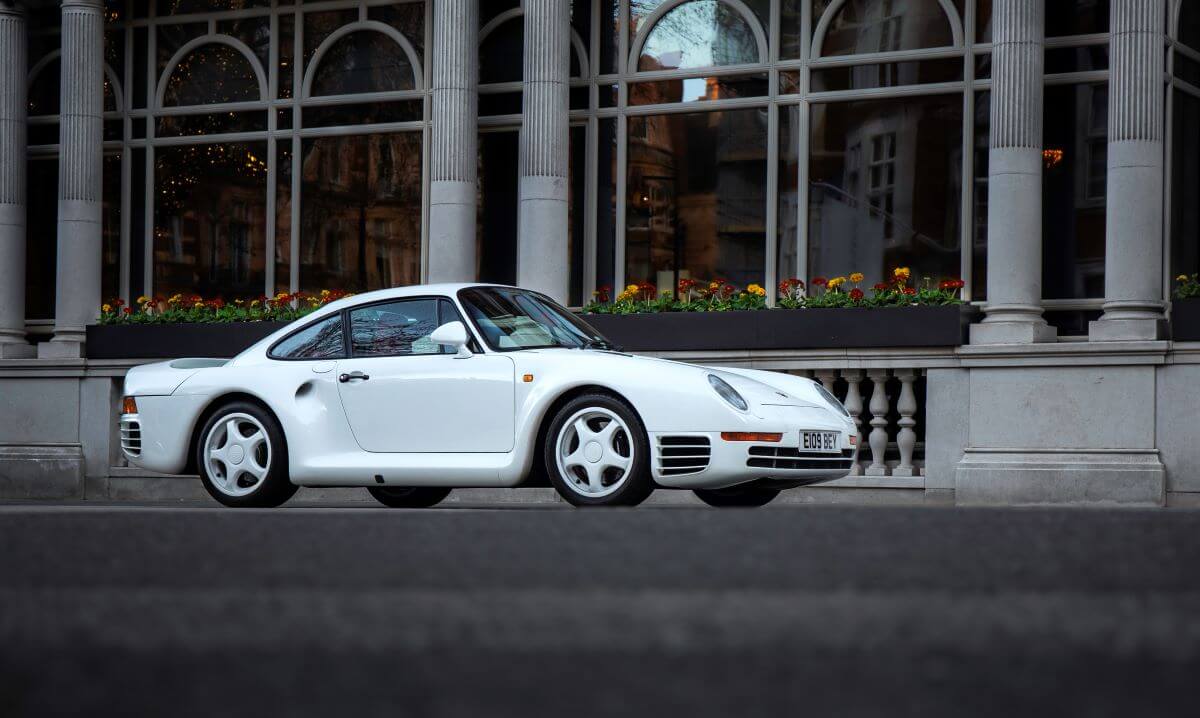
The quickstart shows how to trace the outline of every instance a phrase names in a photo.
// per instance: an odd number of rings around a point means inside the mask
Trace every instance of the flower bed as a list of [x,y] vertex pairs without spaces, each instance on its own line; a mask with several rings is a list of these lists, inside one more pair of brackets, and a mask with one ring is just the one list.
[[272,297],[261,296],[248,299],[235,299],[227,302],[222,298],[206,299],[198,295],[175,294],[169,297],[139,297],[134,306],[126,306],[122,299],[114,299],[102,304],[98,324],[103,325],[258,322],[265,321],[288,322],[306,315],[326,304],[351,295],[341,290],[323,290],[318,293],[295,292],[291,294],[282,292]]

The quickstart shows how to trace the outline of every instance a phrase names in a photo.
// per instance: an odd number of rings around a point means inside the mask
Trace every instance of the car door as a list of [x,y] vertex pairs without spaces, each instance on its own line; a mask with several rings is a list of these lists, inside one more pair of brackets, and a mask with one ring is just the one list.
[[429,335],[443,323],[463,320],[451,302],[437,297],[386,301],[349,310],[350,356],[337,364],[339,394],[354,436],[360,447],[369,452],[406,453],[447,452],[511,452],[515,431],[515,365],[508,356],[479,353],[463,358],[429,340]]

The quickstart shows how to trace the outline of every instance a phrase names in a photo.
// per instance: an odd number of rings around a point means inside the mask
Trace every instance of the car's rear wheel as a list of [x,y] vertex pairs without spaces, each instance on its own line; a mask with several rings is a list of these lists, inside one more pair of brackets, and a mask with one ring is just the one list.
[[778,496],[781,490],[752,486],[735,486],[721,489],[698,489],[693,491],[697,497],[710,506],[723,508],[738,507],[758,507],[766,505]]
[[565,500],[576,506],[631,506],[641,503],[654,490],[649,468],[649,449],[645,430],[636,413],[625,402],[607,394],[586,394],[571,400],[556,413],[549,428],[544,448],[545,464],[554,487]]
[[376,487],[368,487],[368,493],[383,505],[394,508],[426,508],[434,506],[446,498],[451,492],[451,488],[429,487],[397,487],[380,486]]
[[196,465],[205,488],[214,499],[229,507],[276,507],[288,500],[298,488],[289,481],[287,448],[281,427],[271,414],[258,405],[246,402],[233,402],[221,407],[210,416],[203,426],[196,448]]

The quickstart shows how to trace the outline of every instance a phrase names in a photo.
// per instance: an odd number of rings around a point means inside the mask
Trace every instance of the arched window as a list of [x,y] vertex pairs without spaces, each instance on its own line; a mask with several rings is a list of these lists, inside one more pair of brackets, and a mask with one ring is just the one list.
[[750,64],[759,62],[762,57],[755,29],[744,15],[731,4],[717,0],[693,0],[668,10],[651,28],[642,45],[638,65],[638,71],[699,68],[722,65]]
[[[524,51],[523,26],[523,17],[519,13],[513,12],[497,23],[490,23],[483,28],[479,52],[480,73],[479,78],[480,84],[519,82],[523,80],[523,55]],[[573,27],[571,33],[571,46],[569,50],[569,76],[573,78],[582,77],[582,67],[580,59],[583,53],[583,44]]]
[[377,31],[359,30],[348,34],[338,40],[323,54],[312,81],[311,96],[416,90],[415,72],[406,51],[391,38]]
[[261,100],[258,77],[252,64],[240,51],[226,44],[212,43],[200,46],[180,60],[167,80],[162,102],[163,106],[188,106]]
[[[58,115],[60,111],[60,96],[61,62],[57,54],[35,66],[28,92],[28,115],[32,117]],[[106,63],[104,68],[103,89],[103,112],[113,112],[120,110],[114,81],[115,74]]]
[[832,8],[836,14],[828,23],[822,35],[818,29],[817,46],[819,56],[835,56],[953,46],[955,42],[953,29],[946,12],[938,0],[848,0],[839,8]]

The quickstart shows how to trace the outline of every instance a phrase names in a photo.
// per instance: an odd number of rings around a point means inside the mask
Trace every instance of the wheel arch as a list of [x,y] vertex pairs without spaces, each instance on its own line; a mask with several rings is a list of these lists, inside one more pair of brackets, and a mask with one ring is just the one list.
[[542,448],[544,447],[550,425],[554,417],[563,406],[578,397],[587,394],[601,394],[609,396],[620,401],[629,407],[637,417],[645,432],[645,420],[632,401],[619,391],[608,386],[588,383],[569,387],[560,392],[552,399],[546,403],[537,420],[538,427],[532,438],[532,445],[528,447],[532,458],[532,465],[528,474],[520,485],[530,487],[547,487],[551,486]]
[[212,415],[228,404],[239,402],[244,402],[252,404],[260,408],[271,416],[284,434],[284,443],[288,442],[286,433],[277,413],[262,399],[256,395],[242,391],[231,391],[213,397],[202,409],[192,427],[187,447],[187,460],[185,472],[189,474],[198,473],[196,462],[197,445],[201,439],[200,435],[204,426]]

